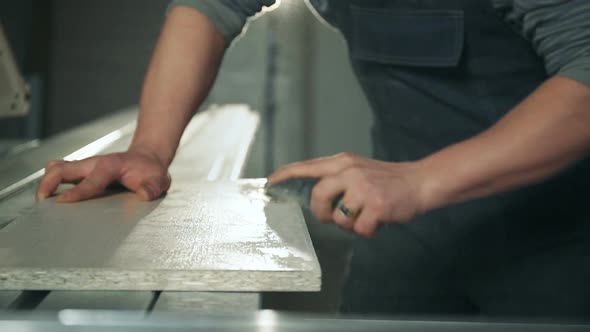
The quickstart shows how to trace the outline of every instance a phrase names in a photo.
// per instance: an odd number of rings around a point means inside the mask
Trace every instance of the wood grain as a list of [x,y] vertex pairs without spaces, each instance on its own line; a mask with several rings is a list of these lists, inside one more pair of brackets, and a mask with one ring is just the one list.
[[208,313],[216,313],[214,314],[226,313],[245,312],[254,310],[260,307],[260,293],[232,292],[163,292],[160,297],[155,306],[154,311],[159,312],[177,312]]

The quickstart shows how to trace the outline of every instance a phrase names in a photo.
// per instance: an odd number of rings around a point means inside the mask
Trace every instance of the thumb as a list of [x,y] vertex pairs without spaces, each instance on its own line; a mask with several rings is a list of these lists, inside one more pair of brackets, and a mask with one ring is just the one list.
[[154,200],[160,197],[163,193],[167,191],[170,186],[171,180],[169,174],[161,181],[147,181],[141,184],[139,188],[136,193],[140,196],[141,199],[148,201]]
[[145,183],[141,185],[140,186],[136,193],[137,193],[142,200],[150,201],[156,199],[161,196],[162,192],[162,190],[159,186],[152,183]]

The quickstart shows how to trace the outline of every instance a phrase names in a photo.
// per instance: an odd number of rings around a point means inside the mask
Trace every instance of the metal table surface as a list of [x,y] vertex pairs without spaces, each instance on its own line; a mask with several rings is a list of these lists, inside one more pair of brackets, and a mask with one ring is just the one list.
[[308,316],[279,313],[274,311],[266,310],[249,313],[216,315],[146,314],[141,312],[79,311],[73,310],[65,310],[55,314],[46,314],[24,315],[6,313],[0,316],[0,331],[29,332],[78,331],[82,332],[107,331],[246,331],[276,332],[313,331],[319,332],[336,331],[344,332],[355,331],[446,332],[485,332],[508,331],[530,332],[571,331],[590,331],[590,325],[563,323],[504,322],[488,320],[474,321],[390,319],[368,319]]

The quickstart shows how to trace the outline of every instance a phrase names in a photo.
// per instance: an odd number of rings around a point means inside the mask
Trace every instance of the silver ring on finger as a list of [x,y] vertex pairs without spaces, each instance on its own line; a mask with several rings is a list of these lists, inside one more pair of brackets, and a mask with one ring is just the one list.
[[349,218],[353,219],[353,218],[356,214],[356,212],[347,206],[341,200],[336,204],[336,208],[342,212],[347,218]]

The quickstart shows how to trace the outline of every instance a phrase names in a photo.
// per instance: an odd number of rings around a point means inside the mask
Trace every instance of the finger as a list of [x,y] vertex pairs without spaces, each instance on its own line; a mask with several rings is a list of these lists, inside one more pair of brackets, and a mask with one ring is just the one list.
[[348,190],[345,195],[333,211],[332,218],[336,224],[343,228],[348,230],[352,230],[355,222],[356,218],[360,215],[362,207],[362,200],[357,197],[353,197]]
[[73,183],[79,181],[90,172],[93,163],[87,160],[82,161],[73,162],[59,161],[50,161],[45,169],[45,173],[38,187],[36,195],[39,200],[46,198],[53,194],[57,188],[62,183]]
[[377,215],[373,213],[368,209],[364,209],[355,221],[353,228],[354,232],[363,237],[368,238],[372,238],[375,234],[379,223]]
[[62,164],[66,162],[65,160],[51,160],[47,162],[46,169],[55,166]]
[[346,184],[340,177],[325,177],[316,184],[312,190],[312,192],[310,208],[316,218],[322,221],[332,221],[333,207],[334,201],[345,192]]
[[96,168],[94,168],[82,182],[75,187],[65,192],[58,197],[57,201],[61,203],[66,203],[75,202],[92,198],[104,192],[107,186],[117,178],[117,174],[113,168],[101,167],[98,163]]
[[328,176],[334,175],[340,172],[344,169],[354,164],[359,159],[355,155],[344,153],[335,156],[315,159],[294,163],[280,168],[268,177],[269,183],[275,183],[283,181],[289,178],[308,177],[318,178]]
[[149,179],[143,182],[142,183],[139,188],[136,192],[142,200],[150,201],[158,198],[162,196],[169,188],[171,184],[171,178],[169,173],[165,177],[157,177]]

